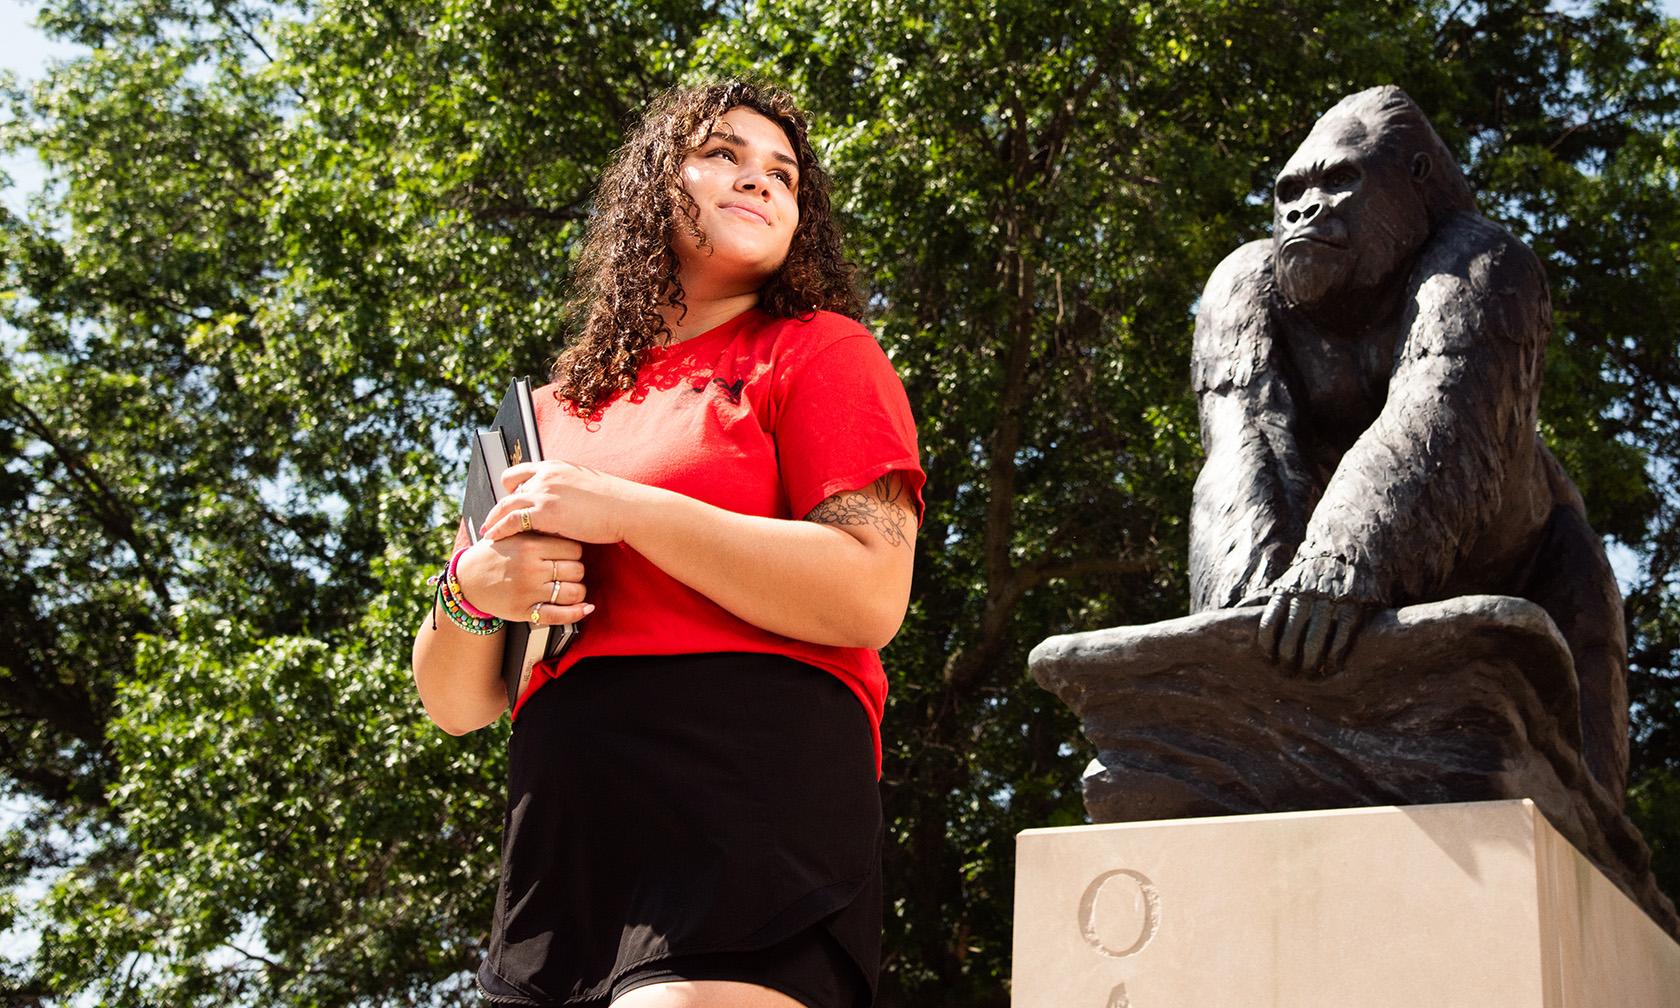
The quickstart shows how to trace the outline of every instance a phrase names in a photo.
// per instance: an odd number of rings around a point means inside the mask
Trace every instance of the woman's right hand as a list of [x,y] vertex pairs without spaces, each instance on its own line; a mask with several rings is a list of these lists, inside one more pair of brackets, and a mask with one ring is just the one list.
[[516,534],[497,540],[481,539],[461,556],[456,570],[462,592],[473,607],[509,621],[528,622],[534,606],[538,608],[541,626],[577,622],[594,610],[594,606],[584,602],[585,592],[581,545],[576,541],[534,532]]

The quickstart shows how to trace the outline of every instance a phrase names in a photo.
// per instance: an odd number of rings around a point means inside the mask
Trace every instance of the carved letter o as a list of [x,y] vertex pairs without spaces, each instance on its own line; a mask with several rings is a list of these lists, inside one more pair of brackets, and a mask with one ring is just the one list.
[[1080,901],[1079,918],[1081,932],[1086,942],[1103,955],[1121,959],[1136,954],[1155,936],[1160,924],[1160,897],[1155,885],[1144,874],[1128,869],[1114,869],[1097,876],[1087,887]]

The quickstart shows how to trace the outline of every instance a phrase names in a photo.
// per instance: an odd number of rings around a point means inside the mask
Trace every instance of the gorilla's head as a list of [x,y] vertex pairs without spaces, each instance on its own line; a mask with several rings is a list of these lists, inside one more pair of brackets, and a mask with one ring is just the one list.
[[1395,86],[1364,90],[1343,100],[1321,118],[1281,172],[1275,186],[1273,246],[1278,290],[1290,306],[1330,306],[1380,290],[1396,271],[1407,264],[1444,217],[1455,210],[1475,210],[1469,187],[1445,146],[1415,103]]

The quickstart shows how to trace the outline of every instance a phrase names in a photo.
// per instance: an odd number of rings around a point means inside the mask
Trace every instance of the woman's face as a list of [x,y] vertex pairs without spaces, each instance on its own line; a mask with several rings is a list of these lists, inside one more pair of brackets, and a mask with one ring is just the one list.
[[685,157],[679,169],[680,183],[696,204],[696,223],[707,245],[701,248],[684,221],[678,219],[673,236],[683,284],[691,294],[734,293],[756,289],[785,262],[799,216],[797,200],[798,167],[790,141],[779,125],[757,112],[736,106],[719,115],[707,136]]

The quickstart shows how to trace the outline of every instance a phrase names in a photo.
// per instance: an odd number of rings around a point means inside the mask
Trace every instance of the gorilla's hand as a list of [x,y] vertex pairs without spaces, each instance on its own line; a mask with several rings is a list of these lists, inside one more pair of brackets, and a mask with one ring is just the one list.
[[1332,599],[1324,596],[1281,592],[1272,595],[1259,621],[1259,645],[1271,659],[1282,664],[1286,672],[1304,674],[1311,678],[1324,678],[1339,672],[1368,608],[1359,602]]
[[1369,610],[1382,604],[1368,591],[1359,591],[1360,577],[1350,564],[1333,557],[1321,557],[1298,559],[1271,588],[1259,623],[1258,640],[1261,649],[1289,673],[1322,679],[1339,671]]

